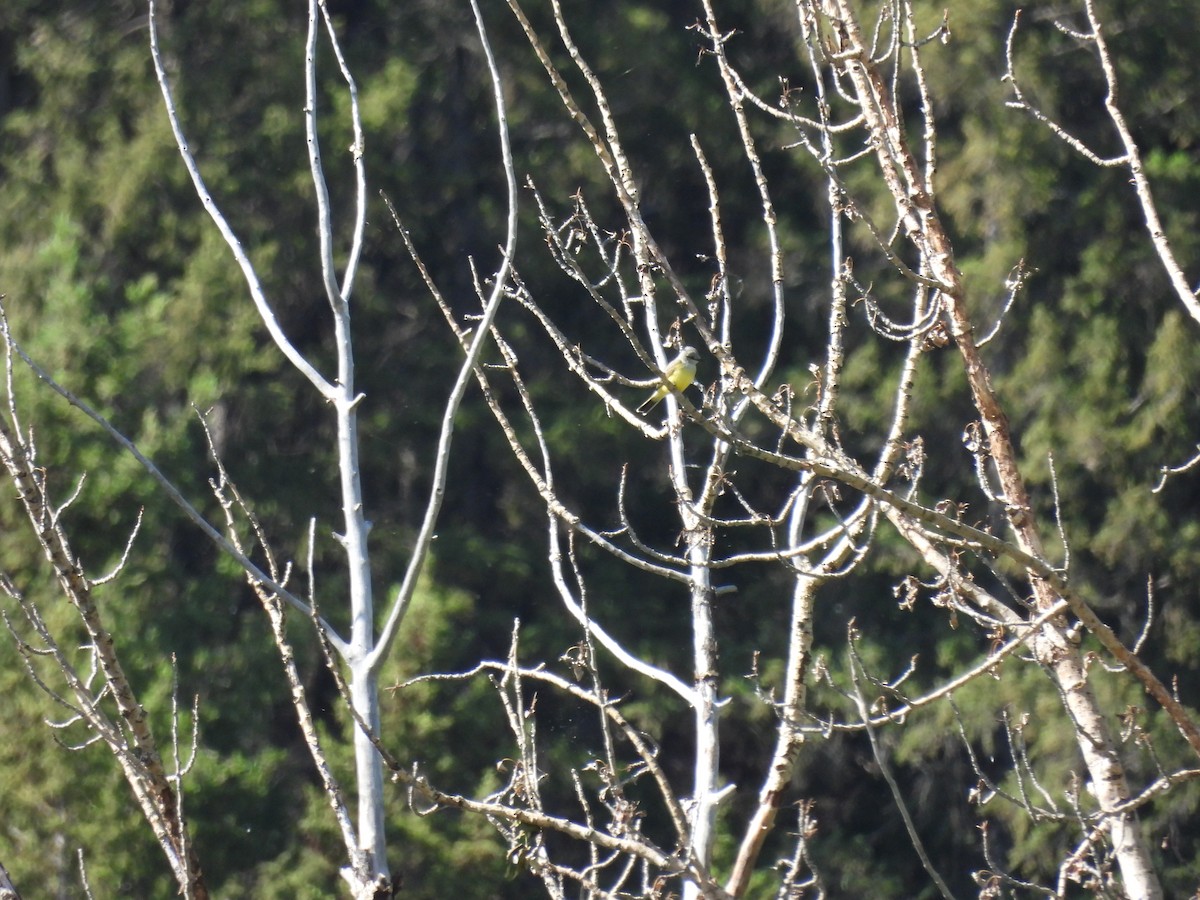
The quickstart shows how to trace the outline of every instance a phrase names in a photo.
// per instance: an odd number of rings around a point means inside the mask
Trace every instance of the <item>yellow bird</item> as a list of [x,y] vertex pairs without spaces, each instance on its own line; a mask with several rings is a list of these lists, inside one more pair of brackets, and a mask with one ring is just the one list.
[[670,393],[670,387],[682,391],[693,383],[700,357],[699,352],[693,347],[685,346],[677,357],[669,363],[663,375],[664,383],[636,409],[639,414],[645,414],[655,407],[660,401]]

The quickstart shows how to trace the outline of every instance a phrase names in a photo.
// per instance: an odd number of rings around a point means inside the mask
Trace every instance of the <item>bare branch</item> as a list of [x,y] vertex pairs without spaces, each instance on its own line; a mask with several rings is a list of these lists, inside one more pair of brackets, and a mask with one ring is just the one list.
[[458,410],[489,333],[489,329],[503,300],[516,246],[517,230],[517,183],[510,143],[502,82],[477,0],[471,0],[478,32],[491,75],[503,172],[506,179],[508,207],[506,237],[500,265],[494,278],[492,293],[485,306],[474,337],[464,359],[446,404],[437,448],[433,483],[424,518],[401,585],[397,592],[371,657],[370,670],[377,671],[386,658],[414,592],[429,549],[440,510],[448,471],[449,453]]
[[913,821],[903,794],[892,773],[870,720],[867,704],[862,690],[861,679],[865,672],[862,661],[858,655],[853,624],[848,642],[854,688],[851,696],[855,703],[869,739],[873,756],[892,794],[893,800],[902,818],[910,840],[924,868],[944,898],[952,900],[953,895],[930,859]]
[[[222,535],[183,495],[152,461],[138,450],[137,446],[90,406],[56,381],[43,369],[16,343],[8,329],[7,320],[0,316],[0,333],[11,349],[22,359],[35,375],[56,393],[99,425],[109,437],[133,457],[161,488],[167,496],[215,545],[232,558],[250,575],[301,611],[308,612],[308,606],[281,585],[277,584]],[[344,642],[331,631],[329,636],[341,653],[345,648]]]
[[149,28],[152,56],[159,85],[176,144],[201,203],[217,227],[242,271],[257,310],[275,343],[295,368],[303,374],[324,397],[333,399],[336,388],[310,364],[290,342],[276,319],[254,267],[229,223],[209,192],[182,129],[159,45],[155,0],[149,0]]
[[1090,32],[1074,32],[1060,26],[1061,31],[1095,47],[1107,89],[1105,107],[1124,152],[1118,157],[1102,158],[1035,107],[1027,102],[1020,90],[1014,69],[1012,48],[1019,22],[1019,10],[1014,16],[1007,43],[1007,69],[1005,80],[1011,84],[1016,99],[1007,105],[1027,112],[1080,154],[1097,166],[1107,167],[1124,166],[1129,170],[1135,194],[1141,207],[1150,239],[1178,298],[1194,321],[1200,324],[1200,304],[1173,252],[1161,221],[1141,157],[1141,152],[1118,104],[1118,83],[1116,71],[1093,0],[1083,0]]

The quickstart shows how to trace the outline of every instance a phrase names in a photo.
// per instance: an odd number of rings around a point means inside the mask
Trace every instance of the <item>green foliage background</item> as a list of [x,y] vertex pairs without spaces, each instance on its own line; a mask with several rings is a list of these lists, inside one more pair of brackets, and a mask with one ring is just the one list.
[[[210,463],[192,406],[209,412],[232,473],[285,558],[300,555],[309,518],[318,518],[318,593],[336,623],[341,593],[331,415],[268,342],[231,258],[197,202],[173,144],[153,76],[142,4],[11,0],[0,11],[0,285],[15,333],[32,355],[125,432],[205,510]],[[940,197],[981,324],[1001,314],[1004,278],[1019,259],[1034,273],[987,352],[1046,521],[1053,521],[1051,453],[1073,575],[1127,639],[1139,631],[1150,580],[1159,610],[1145,657],[1189,699],[1200,687],[1198,480],[1186,475],[1152,496],[1159,467],[1189,458],[1200,433],[1200,366],[1194,323],[1181,312],[1150,249],[1123,169],[1096,169],[1005,103],[1004,44],[1014,6],[997,0],[961,0],[949,8],[953,40],[925,51],[940,130]],[[340,891],[338,841],[299,737],[264,617],[236,572],[170,507],[137,465],[56,398],[22,378],[17,389],[60,499],[89,475],[66,523],[91,575],[115,565],[140,507],[145,519],[126,572],[99,595],[159,735],[167,735],[174,656],[181,698],[200,697],[198,756],[186,799],[207,873],[220,898],[329,897]],[[320,287],[302,122],[304,10],[278,0],[212,4],[175,1],[161,11],[182,117],[207,181],[255,262],[286,331],[311,359],[329,368],[331,331]],[[363,0],[333,4],[361,91],[370,184],[393,198],[444,292],[465,311],[474,297],[465,258],[494,259],[504,211],[488,85],[467,6]],[[606,84],[643,186],[646,218],[701,295],[711,274],[707,196],[686,140],[696,131],[721,179],[729,254],[740,284],[747,340],[768,321],[768,272],[756,198],[711,60],[699,57],[693,2],[565,3],[581,47]],[[531,658],[556,657],[578,639],[555,601],[545,565],[544,513],[477,395],[463,409],[436,555],[384,682],[431,669],[454,670],[505,652],[515,615]],[[0,859],[29,897],[77,894],[76,847],[98,896],[172,897],[175,888],[113,764],[100,747],[68,753],[41,723],[59,712],[29,682],[10,639],[0,643]],[[362,450],[378,586],[398,580],[428,487],[432,442],[458,352],[376,197],[354,310],[362,406]],[[1179,259],[1196,272],[1200,37],[1192,2],[1104,4],[1129,115]],[[642,535],[668,544],[673,530],[659,446],[643,446],[567,380],[549,345],[515,307],[503,314],[546,420],[566,498],[596,521],[615,525],[614,486],[626,461]],[[932,897],[861,739],[838,738],[805,747],[795,789],[815,802],[820,829],[813,846],[832,896]],[[959,891],[983,865],[976,824],[986,814],[1002,859],[1041,878],[1073,838],[1068,828],[1030,825],[1018,811],[968,809],[960,795],[974,780],[953,719],[945,708],[916,717],[889,745],[924,834]],[[897,540],[883,533],[866,576],[823,593],[817,640],[831,670],[844,669],[845,620],[855,615],[880,672],[921,654],[918,680],[930,685],[987,649],[984,637],[897,607],[891,587],[916,565]],[[761,648],[770,685],[787,620],[783,574],[765,567],[737,575],[737,599],[721,611],[727,779],[743,787],[724,822],[733,832],[749,812],[773,723],[744,676]],[[785,373],[799,390],[821,354],[828,283],[823,180],[782,126],[757,125],[784,232],[788,310]],[[506,8],[484,4],[505,75],[518,169],[564,212],[579,187],[600,220],[616,221],[593,155],[566,118]],[[401,759],[420,759],[434,781],[479,794],[494,786],[507,738],[497,702],[483,683],[384,694],[386,739]],[[410,815],[399,790],[391,800],[390,842],[407,897],[528,897],[538,886],[507,867],[503,848],[482,820]],[[1015,50],[1024,89],[1100,154],[1116,154],[1097,66],[1050,22],[1078,11],[1032,3]],[[997,778],[1011,770],[1000,714],[1033,709],[1029,752],[1052,791],[1062,791],[1079,763],[1043,675],[1014,665],[1000,684],[981,683],[957,698],[964,726]],[[923,483],[926,499],[961,495],[973,476],[959,436],[973,415],[949,350],[918,378],[914,428],[943,452]],[[687,599],[585,554],[597,613],[625,612],[627,640],[661,654],[685,652]],[[770,100],[781,76],[805,84],[790,5],[772,0],[732,0],[718,9],[749,83]],[[629,371],[632,356],[593,322],[586,298],[551,265],[524,195],[522,277],[586,351]],[[843,429],[858,449],[880,441],[898,348],[871,340],[860,315],[846,372]],[[1195,789],[1185,786],[1145,812],[1169,895],[1196,889]],[[70,619],[11,501],[0,506],[0,565],[69,634]],[[352,764],[346,724],[304,623],[292,628],[314,703],[343,776]],[[329,58],[323,59],[323,134],[335,203],[351,202],[345,99]],[[687,733],[687,717],[668,698],[642,695],[630,714],[659,739]],[[591,725],[548,709],[547,755],[563,760],[595,740]],[[1145,702],[1126,679],[1098,678],[1111,710]],[[881,197],[869,175],[847,177],[865,203]],[[925,3],[920,18],[932,30],[944,6]],[[1163,760],[1183,763],[1164,736]],[[686,745],[667,764],[686,766]],[[549,28],[540,3],[529,15]]]

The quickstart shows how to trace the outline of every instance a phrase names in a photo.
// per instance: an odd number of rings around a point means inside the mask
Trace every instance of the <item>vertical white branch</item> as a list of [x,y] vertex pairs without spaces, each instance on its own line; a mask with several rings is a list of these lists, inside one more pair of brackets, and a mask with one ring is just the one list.
[[[362,491],[357,428],[357,408],[361,398],[355,394],[353,341],[348,297],[352,287],[353,265],[347,269],[345,288],[339,286],[335,270],[333,218],[318,136],[317,117],[317,54],[323,4],[316,0],[309,0],[305,68],[306,103],[304,113],[308,155],[318,213],[318,233],[322,282],[333,314],[338,374],[332,398],[336,418],[339,477],[344,531],[340,538],[347,559],[351,628],[347,660],[350,670],[350,691],[355,711],[375,735],[381,732],[377,683],[371,661],[375,643],[374,603],[368,542],[369,531]],[[343,872],[356,891],[387,876],[382,762],[368,735],[356,727],[354,733],[358,814],[357,819],[359,848],[362,854],[358,872]],[[363,139],[355,88],[341,57],[334,28],[325,28],[351,90],[351,115],[355,140],[353,151],[358,187],[352,258],[355,263],[365,215],[365,174],[362,161]]]
[[326,0],[318,0],[327,33],[350,99],[352,128],[354,139],[350,148],[355,171],[355,209],[353,233],[346,266],[342,278],[340,292],[341,300],[348,302],[352,292],[362,249],[365,229],[367,196],[364,155],[365,151],[365,141],[359,107],[357,84],[343,55],[328,8]]
[[[370,662],[374,641],[374,622],[366,523],[359,469],[356,408],[360,398],[354,394],[354,364],[348,301],[361,248],[366,194],[361,125],[356,88],[343,59],[331,21],[325,18],[329,38],[351,93],[351,113],[355,138],[353,151],[358,197],[350,258],[342,287],[337,284],[333,252],[334,233],[330,201],[317,136],[316,101],[316,61],[319,14],[324,12],[323,3],[310,0],[305,75],[306,90],[305,124],[310,164],[318,210],[321,276],[334,318],[338,376],[334,385],[318,372],[287,339],[275,317],[251,262],[207,189],[183,133],[159,47],[154,4],[150,4],[150,33],[152,57],[176,143],[197,193],[240,266],[260,315],[272,338],[287,358],[334,406],[337,423],[337,439],[344,526],[342,541],[347,556],[352,625],[349,643],[342,645],[352,672],[351,692],[356,711],[377,733],[379,726],[378,699]],[[355,732],[359,808],[358,839],[363,856],[353,872],[346,873],[356,891],[387,876],[384,836],[382,770],[378,755],[365,735]]]

